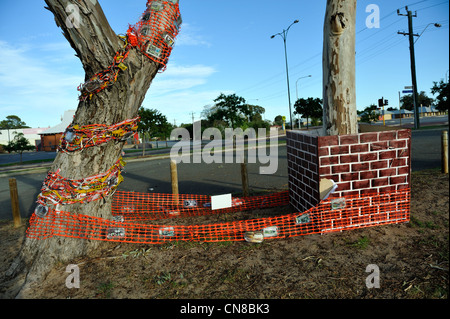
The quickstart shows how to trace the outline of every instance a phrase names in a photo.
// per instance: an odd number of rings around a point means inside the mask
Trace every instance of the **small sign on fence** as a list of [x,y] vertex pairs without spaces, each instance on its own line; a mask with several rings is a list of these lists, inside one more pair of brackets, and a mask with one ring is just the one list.
[[223,195],[211,196],[211,209],[214,210],[232,207],[232,195],[230,194],[227,194]]

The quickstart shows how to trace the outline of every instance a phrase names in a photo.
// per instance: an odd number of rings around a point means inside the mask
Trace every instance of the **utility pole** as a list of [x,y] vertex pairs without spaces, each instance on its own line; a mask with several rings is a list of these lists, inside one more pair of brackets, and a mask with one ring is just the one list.
[[408,14],[400,14],[400,9],[397,10],[397,14],[400,16],[408,16],[408,33],[402,32],[398,32],[398,34],[407,35],[409,36],[410,50],[411,74],[412,78],[413,94],[414,118],[414,128],[419,130],[420,126],[418,107],[417,105],[418,103],[418,94],[416,76],[415,60],[414,43],[414,36],[420,36],[413,33],[413,25],[412,18],[417,16],[417,11],[413,16],[412,11],[408,10],[408,6],[404,6]]

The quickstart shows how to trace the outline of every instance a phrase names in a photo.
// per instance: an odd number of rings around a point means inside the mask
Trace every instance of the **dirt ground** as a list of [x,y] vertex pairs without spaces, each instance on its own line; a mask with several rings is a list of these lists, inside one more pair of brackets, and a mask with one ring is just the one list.
[[[112,298],[125,299],[300,299],[448,299],[449,226],[449,176],[434,170],[412,173],[411,222],[402,224],[381,226],[321,235],[311,235],[281,240],[267,240],[260,244],[253,244],[245,242],[201,243],[180,242],[158,245],[103,243],[95,255],[71,261],[80,269],[80,288],[67,289],[66,284],[66,265],[58,264],[30,298],[61,299],[108,299]],[[0,225],[0,271],[5,272],[19,248],[24,235],[25,227],[14,229],[11,222],[2,221]],[[366,272],[367,265],[375,265],[379,267],[380,288],[367,288],[366,279],[373,271]],[[283,213],[290,209],[285,207]]]

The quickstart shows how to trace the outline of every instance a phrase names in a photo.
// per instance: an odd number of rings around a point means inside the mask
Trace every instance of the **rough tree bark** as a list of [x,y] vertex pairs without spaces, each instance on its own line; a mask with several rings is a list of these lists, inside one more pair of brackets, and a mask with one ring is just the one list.
[[[91,0],[45,0],[47,7],[54,15],[56,23],[60,28],[81,61],[86,74],[86,80],[111,65],[116,52],[123,47],[123,43],[111,28],[99,3]],[[81,125],[98,124],[113,124],[136,117],[138,110],[153,79],[156,75],[160,65],[151,61],[138,50],[133,48],[125,62],[129,69],[120,73],[116,83],[111,87],[98,93],[90,100],[80,101],[73,122]],[[59,237],[54,237],[44,240],[37,240],[26,238],[21,249],[4,278],[9,297],[27,298],[31,296],[33,284],[42,282],[56,262],[67,263],[77,257],[84,256],[97,247],[100,242]],[[111,141],[106,144],[88,148],[74,155],[59,152],[50,171],[61,169],[61,175],[70,179],[81,179],[107,171],[119,158],[124,144]],[[98,200],[87,204],[64,205],[63,210],[73,213],[105,218],[111,218],[111,201]],[[66,22],[69,13],[65,11],[69,4],[79,7],[81,22],[77,29]]]
[[323,69],[323,120],[325,135],[337,135],[354,134],[358,133],[355,85],[355,31],[356,9],[356,0],[328,0],[327,2],[324,26]]

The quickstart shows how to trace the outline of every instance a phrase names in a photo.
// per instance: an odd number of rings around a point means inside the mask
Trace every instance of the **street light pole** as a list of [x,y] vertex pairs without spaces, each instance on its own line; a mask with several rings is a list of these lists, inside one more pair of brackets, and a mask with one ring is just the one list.
[[298,89],[297,84],[299,80],[305,78],[312,77],[312,75],[308,75],[308,76],[301,77],[297,79],[296,84],[296,97],[298,101]]
[[[305,78],[312,77],[312,75],[308,75],[308,76],[301,77],[297,79],[296,84],[296,98],[298,101],[298,87],[297,85],[299,80]],[[298,122],[298,127],[299,129],[301,128],[300,121],[300,120],[297,116]],[[294,105],[295,107],[295,102]]]
[[271,38],[273,38],[278,35],[279,35],[283,38],[285,55],[286,72],[287,78],[288,95],[289,109],[290,124],[291,130],[293,129],[292,118],[291,106],[290,91],[289,78],[288,67],[288,63],[287,52],[286,43],[287,35],[289,30],[292,25],[299,22],[299,20],[295,20],[288,28],[282,31],[282,32],[271,36]]

